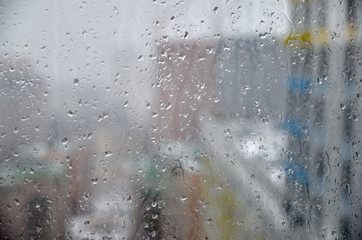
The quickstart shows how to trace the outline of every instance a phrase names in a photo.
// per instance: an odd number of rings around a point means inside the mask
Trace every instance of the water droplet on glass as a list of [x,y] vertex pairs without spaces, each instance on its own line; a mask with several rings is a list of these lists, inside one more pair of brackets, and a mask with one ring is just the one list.
[[158,204],[157,205],[157,201],[154,201],[151,203],[151,207],[155,208]]
[[188,198],[187,196],[182,196],[181,199],[182,202],[186,201]]
[[95,185],[98,183],[98,178],[97,177],[93,177],[91,180],[92,184]]
[[112,156],[113,152],[111,151],[106,151],[105,153],[105,157],[109,157]]
[[62,142],[64,145],[67,144],[68,140],[67,138],[63,138],[62,141]]
[[74,112],[71,110],[70,109],[67,113],[69,117],[73,117],[74,116]]
[[171,102],[170,104],[169,102],[165,107],[166,110],[169,110],[172,106]]
[[228,136],[229,135],[231,134],[231,130],[228,128],[224,130],[224,134],[225,132]]

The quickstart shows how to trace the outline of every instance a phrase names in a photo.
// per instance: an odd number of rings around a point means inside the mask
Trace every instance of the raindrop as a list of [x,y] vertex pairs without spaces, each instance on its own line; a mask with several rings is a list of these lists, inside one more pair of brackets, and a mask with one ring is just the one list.
[[62,142],[64,145],[68,143],[68,139],[66,138],[64,138],[63,137]]
[[265,33],[260,33],[259,36],[260,39],[264,39],[270,34],[267,32],[263,32]]
[[224,134],[225,132],[228,136],[229,135],[231,134],[231,130],[228,128],[224,130]]
[[103,114],[98,116],[98,122],[102,121],[108,118],[109,117],[108,113],[104,112]]
[[67,113],[69,117],[73,117],[74,116],[74,112],[71,110],[70,109]]
[[113,152],[111,151],[106,151],[105,153],[105,157],[109,157],[112,156]]
[[182,202],[186,201],[188,198],[187,196],[182,196],[181,199]]
[[219,97],[215,97],[214,99],[214,103],[216,103],[220,102],[221,99]]
[[172,106],[171,102],[170,104],[169,102],[165,107],[166,110],[169,110]]
[[151,207],[155,208],[158,204],[157,205],[157,201],[154,201],[151,203]]
[[240,221],[239,220],[238,225],[243,226],[245,225],[244,221]]
[[97,177],[93,177],[91,180],[92,184],[95,185],[98,183],[98,178]]

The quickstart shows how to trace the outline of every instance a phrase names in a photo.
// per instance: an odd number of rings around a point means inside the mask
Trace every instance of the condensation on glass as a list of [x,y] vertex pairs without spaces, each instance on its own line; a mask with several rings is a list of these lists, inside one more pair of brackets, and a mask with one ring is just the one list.
[[75,1],[15,0],[0,2],[0,239],[362,239],[362,193],[358,184],[362,181],[360,158],[362,130],[361,119],[361,3],[356,0],[332,1],[323,0],[215,1]]

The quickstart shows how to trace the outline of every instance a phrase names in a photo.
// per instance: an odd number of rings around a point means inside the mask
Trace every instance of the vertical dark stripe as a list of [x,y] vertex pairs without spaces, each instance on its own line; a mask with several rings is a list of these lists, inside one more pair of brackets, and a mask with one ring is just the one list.
[[[318,57],[317,74],[315,84],[315,88],[313,102],[314,111],[313,114],[313,128],[314,136],[313,140],[315,148],[313,152],[313,158],[314,162],[313,165],[314,179],[315,183],[322,187],[316,190],[317,198],[313,198],[314,200],[312,207],[313,213],[316,217],[313,222],[315,229],[320,230],[324,221],[322,211],[325,207],[318,208],[317,206],[323,206],[323,201],[321,192],[323,187],[324,179],[326,172],[326,164],[325,141],[325,128],[324,127],[326,123],[325,116],[325,103],[324,96],[326,93],[326,79],[328,79],[329,69],[328,45],[322,42],[318,46]],[[318,11],[317,26],[319,30],[324,30],[326,26],[327,12],[327,2],[323,0],[318,1],[319,6]]]
[[[343,209],[340,221],[340,227],[341,239],[352,239],[350,218],[351,210],[351,201],[350,197],[351,191],[351,170],[353,166],[351,161],[353,153],[352,149],[352,142],[354,125],[353,114],[353,90],[356,79],[355,73],[356,69],[356,47],[353,41],[347,41],[345,48],[345,55],[343,79],[345,85],[344,94],[345,94],[344,98],[345,106],[343,121],[343,132],[342,143],[344,147],[344,156],[342,161],[341,181],[342,209]],[[347,0],[346,18],[348,27],[354,31],[357,29],[354,29],[357,16],[357,6],[355,0]]]

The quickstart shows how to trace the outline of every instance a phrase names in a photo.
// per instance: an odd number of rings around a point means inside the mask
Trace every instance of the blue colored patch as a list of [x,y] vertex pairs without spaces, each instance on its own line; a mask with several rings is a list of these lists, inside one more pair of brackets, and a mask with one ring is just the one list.
[[309,184],[309,175],[307,170],[299,163],[295,161],[293,161],[293,162],[286,165],[285,170],[287,172],[290,182],[292,182],[296,181],[301,185],[306,188],[308,188]]
[[303,124],[300,120],[286,119],[283,123],[282,125],[283,129],[287,130],[289,133],[299,136],[297,137],[302,137],[306,135],[306,132],[307,126]]
[[307,79],[303,77],[289,77],[288,79],[289,85],[289,89],[293,91],[298,91],[302,92],[307,89],[310,88],[311,84],[311,83],[310,79]]
[[315,172],[310,171],[314,169],[303,167],[300,163],[293,159],[292,162],[290,162],[285,165],[285,169],[284,169],[287,175],[288,182],[290,183],[294,183],[296,182],[305,189],[308,189],[308,191],[318,195],[324,192],[327,188],[324,182],[323,181],[323,177],[317,176]]

